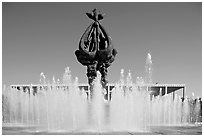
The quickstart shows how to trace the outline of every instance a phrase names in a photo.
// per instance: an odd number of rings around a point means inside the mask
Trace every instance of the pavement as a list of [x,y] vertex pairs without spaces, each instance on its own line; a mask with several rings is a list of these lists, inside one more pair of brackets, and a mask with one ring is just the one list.
[[202,135],[202,125],[200,124],[198,125],[194,125],[176,126],[152,126],[147,129],[149,130],[143,131],[131,131],[107,130],[83,130],[61,131],[63,130],[49,131],[46,129],[39,129],[33,126],[28,127],[22,126],[3,126],[2,129],[2,135]]

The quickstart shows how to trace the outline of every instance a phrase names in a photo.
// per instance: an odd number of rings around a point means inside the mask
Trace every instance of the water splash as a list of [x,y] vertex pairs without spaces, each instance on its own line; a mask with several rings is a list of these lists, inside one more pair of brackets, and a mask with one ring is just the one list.
[[[57,82],[53,76],[53,83],[49,83],[43,73],[40,74],[40,83],[37,88],[37,92],[31,87],[26,89],[8,88],[4,87],[3,92],[3,108],[2,112],[3,116],[3,124],[8,123],[22,125],[27,127],[31,126],[35,126],[36,131],[61,132],[79,132],[84,131],[102,133],[100,132],[121,131],[148,132],[151,126],[160,125],[180,125],[198,122],[202,119],[199,114],[201,109],[199,103],[199,99],[195,104],[187,97],[182,101],[180,97],[176,95],[174,99],[172,94],[165,94],[163,97],[161,93],[157,96],[150,96],[149,92],[146,88],[142,88],[144,81],[142,77],[137,77],[136,83],[134,83],[130,70],[126,78],[124,75],[124,71],[122,68],[120,79],[115,85],[111,92],[112,97],[110,102],[104,99],[105,91],[102,87],[100,81],[101,77],[100,73],[97,73],[97,77],[94,81],[93,94],[92,100],[89,99],[90,90],[86,91],[83,89],[79,89],[78,77],[73,81],[71,76],[71,72],[67,66],[63,75],[62,80],[58,79]],[[151,57],[149,53],[147,64],[151,65]]]
[[152,81],[153,67],[152,58],[150,53],[148,53],[146,58],[145,71],[145,75],[146,79],[145,83],[150,84],[154,81]]

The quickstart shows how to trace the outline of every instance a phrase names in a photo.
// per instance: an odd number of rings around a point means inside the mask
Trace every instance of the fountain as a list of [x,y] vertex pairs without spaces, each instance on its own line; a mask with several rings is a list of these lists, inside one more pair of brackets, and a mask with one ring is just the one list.
[[[103,19],[103,15],[99,13],[99,15],[95,8],[92,13],[87,13],[87,16],[94,21],[83,34],[79,44],[79,49],[75,53],[78,60],[82,65],[87,66],[87,75],[89,83],[88,89],[79,88],[82,86],[78,82],[78,78],[72,80],[70,68],[66,67],[62,80],[53,78],[51,83],[42,72],[40,75],[40,80],[38,85],[17,86],[9,87],[4,86],[2,94],[2,100],[3,132],[7,127],[15,128],[15,134],[92,134],[131,133],[152,133],[152,127],[161,126],[179,126],[188,125],[200,122],[202,118],[200,114],[201,110],[200,100],[193,102],[188,98],[181,98],[176,94],[167,92],[167,86],[164,96],[161,88],[158,95],[151,94],[151,89],[145,88],[144,84],[152,84],[152,78],[153,68],[151,54],[147,54],[145,69],[145,80],[141,77],[137,77],[134,83],[130,70],[126,78],[124,75],[124,70],[121,68],[121,76],[119,81],[114,84],[114,88],[107,90],[103,88],[107,86],[107,69],[111,64],[113,62],[117,52],[113,47],[111,43],[111,39],[102,26],[99,21]],[[111,98],[105,99],[106,92],[108,92],[108,97],[111,93]]]
[[40,83],[37,92],[30,87],[30,90],[16,89],[17,88],[4,87],[3,92],[3,109],[2,113],[3,117],[3,127],[10,126],[32,127],[32,129],[25,128],[24,132],[41,133],[84,133],[99,133],[122,132],[139,132],[143,133],[147,132],[151,132],[151,127],[156,126],[177,126],[188,125],[200,121],[199,114],[201,110],[198,99],[193,108],[188,97],[183,100],[176,94],[174,99],[172,99],[173,94],[165,94],[164,96],[160,95],[151,97],[148,90],[142,88],[138,91],[138,87],[142,86],[144,82],[141,77],[137,79],[136,83],[133,82],[130,70],[128,75],[125,79],[123,68],[121,71],[121,76],[119,81],[111,91],[111,101],[104,100],[104,95],[106,91],[102,87],[100,81],[100,73],[97,73],[97,78],[94,80],[93,97],[92,101],[88,98],[90,90],[86,91],[83,89],[79,89],[78,77],[72,80],[70,69],[66,67],[62,80],[57,82],[55,81],[54,76],[52,83],[48,82],[45,75],[41,72],[40,79]]

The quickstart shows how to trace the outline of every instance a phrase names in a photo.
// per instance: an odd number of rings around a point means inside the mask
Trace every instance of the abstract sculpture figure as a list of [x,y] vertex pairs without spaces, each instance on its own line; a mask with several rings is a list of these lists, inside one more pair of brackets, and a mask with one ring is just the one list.
[[91,88],[92,86],[93,88],[93,81],[97,75],[98,70],[101,74],[101,83],[104,88],[108,82],[107,79],[107,69],[111,64],[114,60],[117,53],[116,49],[114,49],[112,43],[111,44],[111,39],[105,30],[102,26],[99,21],[103,19],[104,18],[102,14],[98,11],[95,9],[90,13],[86,13],[86,14],[90,19],[94,21],[91,25],[88,26],[81,38],[79,44],[79,49],[75,51],[75,56],[76,54],[77,59],[82,65],[87,66],[87,72],[88,82]]

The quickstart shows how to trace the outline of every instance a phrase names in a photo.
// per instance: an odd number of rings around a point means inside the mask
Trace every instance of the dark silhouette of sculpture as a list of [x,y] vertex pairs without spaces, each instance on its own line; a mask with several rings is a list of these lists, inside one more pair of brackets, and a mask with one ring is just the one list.
[[95,9],[90,13],[86,13],[87,16],[94,21],[86,30],[82,36],[79,43],[79,49],[75,51],[75,56],[76,54],[77,59],[82,65],[87,66],[87,72],[88,82],[91,88],[93,84],[93,81],[97,75],[98,70],[101,74],[101,83],[104,88],[108,82],[107,79],[107,69],[111,64],[114,60],[117,53],[117,52],[113,47],[112,42],[111,44],[111,39],[105,30],[99,22],[99,20],[101,20],[104,18],[102,14]]

